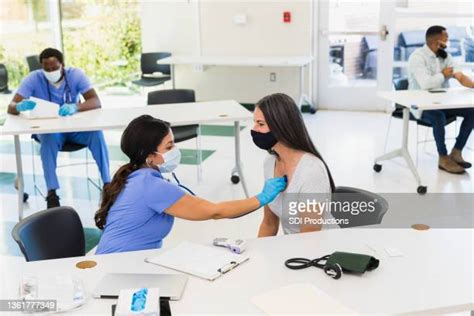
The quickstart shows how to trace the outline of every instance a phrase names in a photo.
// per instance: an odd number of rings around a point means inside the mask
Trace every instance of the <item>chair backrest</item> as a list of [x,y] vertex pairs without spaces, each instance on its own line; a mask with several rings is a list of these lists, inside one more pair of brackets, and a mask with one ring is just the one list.
[[464,48],[466,56],[465,57],[465,61],[468,62],[474,62],[474,39],[466,39],[464,42]]
[[377,50],[378,48],[379,36],[377,35],[367,35],[369,36],[364,36],[362,40],[363,44],[368,51],[370,51]]
[[[400,78],[398,78],[393,80],[393,82],[395,90],[399,91],[402,90],[408,90],[409,83],[408,78],[404,77]],[[395,111],[401,111],[403,110],[403,106],[399,104],[396,103],[395,106]]]
[[399,34],[398,41],[398,46],[405,47],[422,47],[425,43],[425,31],[423,30],[416,30],[412,31],[404,31]]
[[141,53],[141,70],[142,74],[152,74],[156,72],[160,72],[164,74],[170,75],[171,73],[170,65],[161,65],[157,64],[158,60],[171,56],[171,53],[165,52],[155,52],[151,53]]
[[342,203],[347,202],[351,204],[354,202],[364,202],[369,203],[371,201],[374,206],[374,211],[372,212],[366,211],[357,213],[356,211],[352,212],[349,211],[345,212],[341,212],[340,210],[333,208],[331,213],[335,219],[348,219],[348,224],[339,224],[340,228],[345,228],[370,225],[379,224],[382,222],[383,217],[388,210],[388,202],[381,196],[371,192],[356,188],[350,187],[337,187],[333,195],[333,201],[337,201]]
[[9,90],[8,87],[8,72],[5,65],[4,64],[0,64],[0,92],[5,92]]
[[408,78],[404,77],[400,78],[398,78],[393,80],[393,85],[394,83],[395,90],[399,91],[402,90],[408,90],[409,83]]
[[75,210],[69,207],[62,206],[38,212],[25,218],[15,225],[12,232],[12,236],[19,246],[27,261],[33,261],[81,256],[85,255],[85,238],[82,224],[80,219]]
[[186,89],[170,89],[168,90],[159,90],[148,93],[148,97],[147,104],[150,105],[157,104],[161,104],[182,103],[195,102],[195,94],[194,90]]
[[39,55],[30,55],[32,56],[27,56],[26,59],[28,66],[30,72],[40,69],[42,69],[42,66],[39,60]]

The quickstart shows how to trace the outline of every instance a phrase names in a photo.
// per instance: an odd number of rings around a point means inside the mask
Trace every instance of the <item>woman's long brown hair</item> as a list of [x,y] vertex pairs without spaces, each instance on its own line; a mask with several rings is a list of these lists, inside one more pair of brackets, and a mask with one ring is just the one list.
[[107,216],[110,209],[125,186],[129,175],[133,172],[143,167],[149,154],[156,152],[157,148],[164,138],[170,131],[170,123],[154,118],[148,115],[143,115],[131,121],[124,131],[121,138],[121,150],[129,157],[130,161],[126,164],[120,167],[114,175],[112,181],[103,189],[100,208],[94,216],[96,225],[100,230],[105,228]]
[[267,96],[258,101],[256,106],[261,110],[270,129],[275,138],[290,148],[313,154],[322,161],[326,169],[330,183],[331,191],[335,192],[335,184],[330,171],[327,165],[313,143],[306,128],[304,121],[298,107],[292,98],[285,94],[278,93]]

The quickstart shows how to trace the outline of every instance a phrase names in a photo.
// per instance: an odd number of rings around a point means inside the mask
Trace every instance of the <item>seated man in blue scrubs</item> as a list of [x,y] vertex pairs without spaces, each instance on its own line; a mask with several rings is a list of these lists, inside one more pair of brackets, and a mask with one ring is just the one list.
[[[17,92],[8,107],[8,113],[16,115],[20,112],[34,109],[36,102],[27,99],[33,96],[59,104],[58,115],[63,116],[73,115],[79,111],[85,111],[100,108],[101,104],[99,98],[90,81],[80,69],[71,67],[65,68],[63,55],[58,49],[48,48],[41,52],[39,59],[43,69],[33,71],[24,78]],[[59,187],[56,171],[56,163],[58,153],[66,142],[70,142],[85,145],[89,148],[99,168],[104,185],[110,183],[108,152],[102,131],[57,133],[33,135],[41,144],[40,152],[48,194],[46,198],[48,208],[56,207],[60,205],[56,191]],[[80,102],[80,94],[85,98],[84,102]]]

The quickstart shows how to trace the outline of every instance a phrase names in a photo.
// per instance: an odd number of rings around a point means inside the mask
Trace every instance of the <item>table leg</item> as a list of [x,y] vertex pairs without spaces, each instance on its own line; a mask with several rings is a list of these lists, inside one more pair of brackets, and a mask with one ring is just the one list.
[[17,182],[18,204],[18,215],[19,221],[21,221],[23,217],[23,206],[24,188],[24,184],[22,164],[21,155],[21,147],[20,142],[19,135],[14,135],[15,156],[16,160],[17,172]]
[[249,196],[246,184],[242,170],[240,155],[240,122],[235,120],[234,125],[234,129],[235,151],[235,166],[232,170],[232,174],[231,179],[234,184],[238,183],[240,181],[246,197],[248,198]]
[[170,66],[171,77],[172,83],[172,89],[175,89],[175,66],[176,65],[172,64]]
[[300,94],[298,102],[299,107],[302,111],[302,107],[305,103],[309,104],[310,108],[310,113],[312,114],[316,113],[316,108],[313,104],[311,100],[308,96],[304,91],[305,89],[304,70],[305,66],[301,66],[300,69]]
[[[424,194],[426,191],[426,187],[422,187],[422,182],[415,165],[413,161],[409,152],[408,146],[409,126],[409,120],[410,112],[408,108],[403,108],[403,129],[402,144],[401,148],[395,150],[385,154],[375,159],[375,163],[374,170],[377,165],[377,163],[397,157],[403,157],[405,160],[411,172],[415,178],[419,186],[418,192]],[[424,192],[420,192],[420,188],[424,188],[425,190]]]

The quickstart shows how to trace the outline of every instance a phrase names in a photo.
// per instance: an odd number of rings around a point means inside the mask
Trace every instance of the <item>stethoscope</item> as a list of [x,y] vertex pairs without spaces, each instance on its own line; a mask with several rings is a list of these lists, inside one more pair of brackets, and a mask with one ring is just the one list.
[[297,270],[304,269],[313,266],[318,268],[323,269],[326,274],[334,279],[338,279],[342,277],[343,271],[342,267],[338,263],[332,264],[327,264],[327,260],[331,255],[327,255],[322,257],[312,260],[305,258],[292,258],[285,261],[285,266],[290,269]]
[[[176,175],[173,171],[172,173],[171,173],[175,181],[177,186],[183,189],[189,193],[194,196],[196,195],[192,190],[185,186],[181,184]],[[171,182],[171,180],[164,178],[161,172],[160,173],[161,178],[169,182]]]
[[[73,103],[72,99],[72,95],[71,90],[69,86],[66,74],[66,70],[64,68],[63,73],[63,77],[65,81],[65,86],[64,90],[63,99],[64,103]],[[48,80],[44,77],[46,84],[48,94],[48,98],[51,103],[52,101],[50,88],[50,84]]]
[[181,184],[176,175],[173,171],[172,173],[171,173],[176,182],[179,187],[185,190],[191,194],[191,195],[195,196],[195,193],[187,187]]

